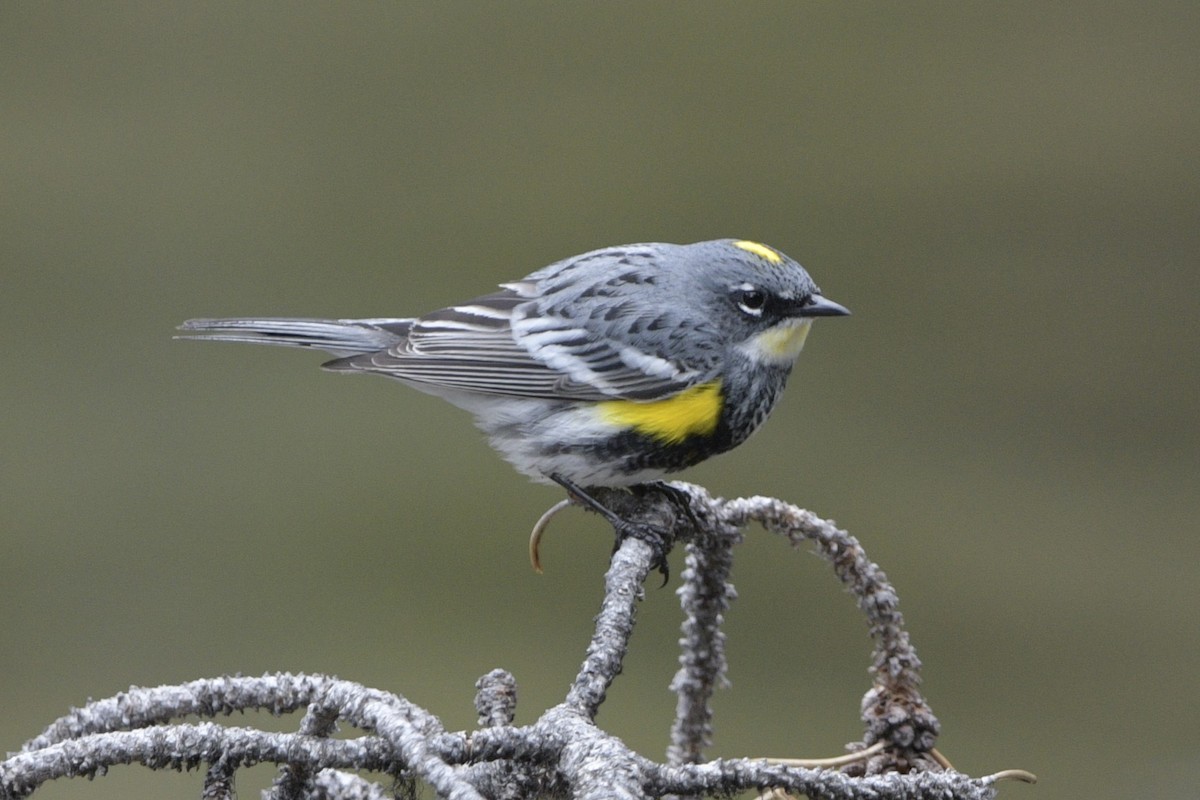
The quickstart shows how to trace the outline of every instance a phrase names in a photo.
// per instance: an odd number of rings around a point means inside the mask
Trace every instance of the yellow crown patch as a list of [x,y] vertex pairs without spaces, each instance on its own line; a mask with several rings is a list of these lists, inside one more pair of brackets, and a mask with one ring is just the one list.
[[778,264],[782,263],[782,256],[775,250],[763,244],[757,242],[746,240],[733,241],[734,246],[756,255],[773,264]]

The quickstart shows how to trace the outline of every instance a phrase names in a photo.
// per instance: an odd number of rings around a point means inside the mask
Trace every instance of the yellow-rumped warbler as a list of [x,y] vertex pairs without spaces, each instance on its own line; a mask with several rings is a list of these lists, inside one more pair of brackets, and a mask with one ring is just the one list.
[[792,259],[758,242],[727,239],[683,245],[655,243],[608,247],[556,262],[481,298],[414,318],[333,320],[266,318],[195,319],[180,326],[191,338],[317,348],[339,357],[322,365],[332,371],[375,373],[394,378],[470,411],[497,451],[523,473],[539,481],[586,487],[628,486],[653,481],[737,446],[759,427],[779,398],[814,317],[845,315],[849,310],[823,297],[806,271]]

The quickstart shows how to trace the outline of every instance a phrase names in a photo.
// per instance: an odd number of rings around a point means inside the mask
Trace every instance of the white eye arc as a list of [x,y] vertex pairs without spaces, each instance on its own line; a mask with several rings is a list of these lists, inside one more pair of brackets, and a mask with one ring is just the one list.
[[748,283],[737,287],[735,291],[735,297],[738,308],[748,315],[760,318],[767,303],[767,296],[765,292]]

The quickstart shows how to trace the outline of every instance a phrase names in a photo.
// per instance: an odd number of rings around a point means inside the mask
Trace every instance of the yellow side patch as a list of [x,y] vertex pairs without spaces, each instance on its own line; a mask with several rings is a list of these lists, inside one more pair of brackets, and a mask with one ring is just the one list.
[[775,326],[755,336],[744,345],[744,350],[757,360],[770,363],[782,363],[794,361],[799,355],[803,348],[812,323],[812,319],[795,319]]
[[713,433],[717,426],[723,404],[720,380],[692,387],[668,399],[645,402],[622,400],[603,401],[598,404],[598,411],[605,422],[622,427],[629,427],[640,433],[670,444],[681,442],[691,435],[708,435]]
[[782,257],[777,251],[763,244],[757,242],[746,240],[732,242],[734,246],[761,257],[774,265],[782,263]]

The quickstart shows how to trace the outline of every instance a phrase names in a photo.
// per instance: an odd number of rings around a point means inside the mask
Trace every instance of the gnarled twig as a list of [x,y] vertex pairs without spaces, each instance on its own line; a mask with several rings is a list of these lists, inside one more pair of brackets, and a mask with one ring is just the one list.
[[[832,800],[942,799],[991,800],[1001,780],[1032,780],[1030,773],[1010,769],[978,780],[938,766],[931,755],[939,726],[919,692],[920,663],[904,628],[894,589],[852,536],[810,513],[772,498],[713,499],[700,487],[675,483],[670,493],[605,491],[600,498],[607,508],[645,531],[662,531],[663,542],[628,537],[614,552],[605,580],[605,594],[586,655],[565,699],[528,726],[513,727],[517,683],[500,669],[480,678],[476,703],[482,727],[470,733],[446,733],[437,717],[400,696],[329,677],[281,673],[254,678],[226,677],[155,688],[135,688],[70,712],[0,765],[0,800],[22,798],[50,779],[100,775],[113,765],[138,763],[153,769],[191,769],[207,765],[203,794],[213,800],[231,798],[237,769],[264,761],[282,766],[270,795],[281,800],[320,798],[375,800],[392,795],[383,785],[351,773],[381,772],[395,781],[424,780],[441,797],[469,800],[486,797],[566,796],[585,798],[692,796],[772,789]],[[866,731],[850,766],[780,764],[761,759],[700,760],[712,734],[711,695],[726,673],[722,620],[735,591],[728,581],[734,547],[749,522],[757,522],[797,544],[813,543],[856,597],[874,642],[873,684],[862,705]],[[671,685],[679,697],[666,765],[641,757],[595,724],[595,716],[622,667],[648,571],[677,538],[688,543],[681,600],[685,616],[679,672]],[[188,715],[208,720],[237,711],[265,710],[278,715],[306,710],[298,733],[272,733],[205,722],[180,723]],[[346,740],[329,738],[340,723],[361,730],[361,736]]]

